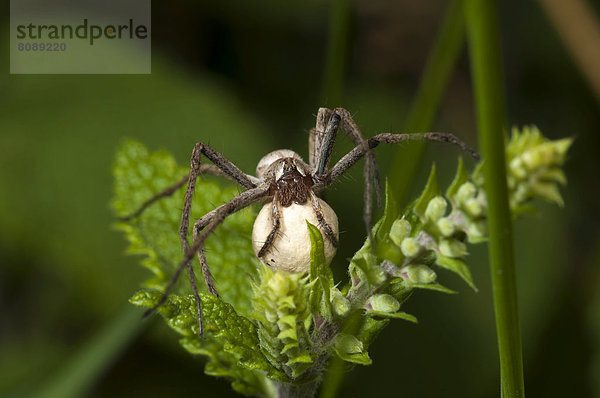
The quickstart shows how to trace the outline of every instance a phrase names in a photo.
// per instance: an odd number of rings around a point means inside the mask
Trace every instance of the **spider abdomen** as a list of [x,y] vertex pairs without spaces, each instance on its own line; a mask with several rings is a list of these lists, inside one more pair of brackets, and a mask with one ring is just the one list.
[[[323,237],[326,263],[330,263],[335,255],[336,249],[326,237],[326,231],[319,221],[310,201],[306,199],[305,203],[291,203],[287,206],[279,206],[279,229],[268,251],[259,259],[274,270],[284,270],[288,272],[305,272],[309,270],[311,242],[307,225],[307,221],[319,228]],[[255,221],[252,236],[253,247],[257,257],[273,227],[272,201],[263,206]],[[332,208],[322,199],[318,199],[322,212],[324,221],[329,225],[337,240],[339,234],[338,219]]]

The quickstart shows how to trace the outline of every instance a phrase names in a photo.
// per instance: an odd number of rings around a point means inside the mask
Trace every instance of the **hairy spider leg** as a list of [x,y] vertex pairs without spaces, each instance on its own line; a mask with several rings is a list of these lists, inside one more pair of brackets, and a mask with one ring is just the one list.
[[322,227],[325,231],[325,234],[327,238],[336,249],[339,245],[339,242],[332,229],[330,225],[327,223],[323,214],[323,212],[317,196],[311,189],[310,194],[311,204],[316,215],[317,220]]
[[281,216],[279,206],[279,196],[278,192],[275,192],[271,205],[272,229],[266,239],[258,253],[257,257],[262,258],[267,252],[271,247],[276,237],[276,235],[280,228],[280,220]]
[[[179,180],[162,191],[156,194],[147,200],[136,210],[127,216],[119,217],[119,221],[128,221],[139,216],[152,204],[162,198],[170,196],[186,183],[189,179],[189,173]],[[237,182],[237,180],[232,176],[226,173],[220,168],[213,164],[201,164],[199,175],[209,174],[229,179],[230,181]]]
[[[478,161],[480,157],[478,153],[451,133],[435,132],[429,132],[427,133],[399,134],[385,133],[379,134],[367,140],[369,148],[373,149],[381,143],[394,144],[412,140],[431,141],[453,144],[457,146],[462,150]],[[337,179],[366,154],[367,151],[363,145],[358,145],[343,157],[317,182],[313,188],[316,193],[324,189]]]
[[319,177],[324,174],[328,166],[337,134],[341,117],[337,112],[333,112],[330,117],[326,128],[324,132],[323,139],[317,153],[315,176]]
[[179,232],[181,244],[185,254],[186,261],[181,263],[168,284],[158,304],[145,313],[149,314],[165,302],[169,292],[177,280],[184,267],[187,267],[196,303],[199,331],[199,335],[203,337],[202,313],[201,304],[191,260],[197,251],[201,250],[203,254],[198,254],[208,291],[217,296],[219,296],[204,256],[202,245],[208,234],[230,214],[236,206],[226,206],[244,193],[239,195],[216,210],[221,210],[214,213],[215,218],[206,230],[199,234],[194,229],[194,244],[190,248],[187,238],[192,201],[197,179],[201,169],[201,156],[205,156],[244,187],[248,187],[252,191],[256,185],[235,165],[209,146],[199,142],[194,147],[190,162],[190,171],[185,195]]
[[[215,150],[201,142],[195,145],[191,155],[189,179],[185,195],[179,232],[181,244],[185,254],[190,250],[187,238],[189,225],[189,219],[195,187],[201,166],[201,158],[203,154],[214,163],[219,164],[223,171],[234,178],[239,184],[245,187],[253,187],[254,185],[245,175],[240,169]],[[191,258],[186,265],[196,304],[199,331],[199,335],[203,336],[202,308]],[[212,294],[219,296],[206,261],[199,251],[198,255],[207,290]],[[203,247],[199,250],[203,253]]]
[[381,208],[381,187],[378,169],[374,153],[368,146],[367,140],[364,136],[348,111],[342,108],[337,108],[333,110],[325,108],[320,108],[317,115],[317,123],[315,129],[311,130],[311,136],[309,140],[309,146],[313,143],[314,147],[310,147],[309,154],[314,154],[310,160],[315,163],[310,165],[316,169],[316,175],[320,176],[324,174],[328,166],[337,133],[337,126],[339,125],[344,133],[353,141],[355,145],[363,145],[366,150],[366,158],[364,172],[365,191],[364,192],[364,209],[363,216],[367,232],[370,237],[372,214],[372,201],[373,181],[375,185],[377,204]]
[[[260,200],[269,196],[269,184],[261,184],[260,186],[250,189],[239,194],[224,204],[207,214],[212,214],[211,220],[206,223],[205,227],[194,239],[193,243],[185,253],[184,257],[177,268],[166,287],[164,292],[159,301],[156,305],[145,312],[143,316],[148,316],[165,303],[168,296],[182,271],[192,259],[197,251],[203,247],[203,243],[213,230],[224,221],[226,217]],[[202,328],[199,328],[199,334],[202,338]]]
[[[218,292],[214,283],[214,280],[209,268],[205,254],[205,249],[202,247],[198,250],[197,255],[198,259],[201,265],[201,268],[208,292],[215,296],[220,298],[220,294]],[[196,237],[194,235],[194,240]]]
[[372,200],[373,182],[375,191],[377,204],[378,208],[382,206],[382,191],[378,168],[374,152],[368,148],[368,143],[358,126],[353,119],[349,111],[342,108],[337,108],[334,110],[341,115],[341,128],[353,141],[355,145],[363,145],[367,150],[365,157],[364,178],[365,184],[364,201],[365,205],[364,214],[364,219],[368,234],[370,235],[372,218]]

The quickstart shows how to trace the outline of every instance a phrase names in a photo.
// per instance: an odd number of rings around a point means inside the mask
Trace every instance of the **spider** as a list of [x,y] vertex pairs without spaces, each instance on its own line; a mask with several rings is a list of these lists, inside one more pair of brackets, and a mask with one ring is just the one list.
[[[479,155],[452,134],[435,132],[412,134],[397,134],[385,133],[366,139],[348,111],[342,108],[331,109],[319,108],[315,127],[309,133],[309,163],[305,163],[296,152],[286,149],[278,150],[265,155],[257,164],[256,177],[246,174],[233,163],[209,146],[201,142],[197,143],[192,151],[189,174],[168,188],[149,199],[134,213],[121,219],[128,220],[139,215],[156,200],[172,194],[187,182],[179,232],[184,255],[176,271],[171,278],[159,302],[152,308],[146,311],[145,316],[152,313],[165,302],[172,288],[183,270],[187,269],[195,299],[200,337],[203,337],[202,308],[191,261],[197,254],[208,292],[218,297],[218,293],[207,263],[203,246],[206,239],[228,216],[254,203],[267,201],[255,222],[253,233],[253,248],[259,260],[274,269],[281,269],[291,272],[305,272],[308,266],[310,245],[305,220],[318,225],[324,237],[326,261],[330,262],[338,245],[338,227],[335,212],[317,195],[335,181],[361,158],[365,157],[364,221],[370,235],[373,184],[376,192],[377,204],[381,205],[381,190],[375,158],[372,150],[381,143],[393,144],[415,139],[450,143],[456,145],[476,159]],[[202,174],[211,174],[227,178],[239,184],[245,190],[235,197],[196,220],[193,227],[193,242],[188,243],[188,230],[192,199],[197,179]],[[356,146],[329,169],[332,151],[339,127],[347,134]],[[214,164],[200,164],[203,155]]]

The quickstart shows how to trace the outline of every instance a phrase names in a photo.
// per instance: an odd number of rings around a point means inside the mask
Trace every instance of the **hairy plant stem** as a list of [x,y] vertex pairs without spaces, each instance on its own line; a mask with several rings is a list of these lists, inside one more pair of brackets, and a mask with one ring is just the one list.
[[481,150],[485,163],[484,167],[485,187],[488,199],[489,245],[489,253],[501,371],[502,397],[524,397],[524,386],[520,332],[518,312],[511,216],[509,206],[505,161],[504,112],[499,35],[497,16],[498,2],[494,0],[465,0],[465,8],[470,55],[471,61]]
[[276,387],[276,398],[310,398],[314,397],[317,388],[319,383],[316,381],[302,384],[296,384],[278,383]]
[[312,333],[311,338],[313,345],[312,349],[316,354],[316,359],[314,363],[305,373],[292,383],[287,383],[273,380],[273,384],[275,388],[273,397],[280,398],[311,398],[315,396],[317,391],[321,384],[324,374],[327,370],[327,365],[331,357],[329,347],[339,331],[337,325],[332,322],[325,322],[321,319],[319,323],[320,327],[315,329]]

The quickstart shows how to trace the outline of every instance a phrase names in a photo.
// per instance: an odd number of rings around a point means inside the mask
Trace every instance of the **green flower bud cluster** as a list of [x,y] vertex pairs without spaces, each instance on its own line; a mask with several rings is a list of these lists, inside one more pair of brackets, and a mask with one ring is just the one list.
[[[522,213],[531,210],[525,203],[536,196],[561,206],[564,204],[557,185],[566,185],[566,178],[561,168],[564,163],[567,152],[573,141],[572,137],[554,141],[550,141],[543,136],[536,126],[527,126],[520,130],[514,127],[506,150],[507,172],[507,182],[510,194],[510,202],[511,210],[515,213]],[[479,186],[483,186],[483,174],[479,166],[473,177]]]
[[[458,232],[465,232],[468,242],[473,243],[481,242],[486,240],[488,230],[486,218],[487,210],[487,201],[485,191],[476,186],[473,182],[468,181],[461,184],[454,195],[450,198],[453,208],[450,214],[437,222],[441,232],[445,236],[450,236],[454,235]],[[458,251],[462,250],[457,248]]]
[[[479,164],[472,177],[467,174],[461,160],[455,179],[443,197],[438,187],[434,169],[423,193],[402,217],[394,221],[389,232],[389,240],[397,247],[400,254],[391,250],[382,251],[384,257],[400,267],[399,273],[409,286],[435,284],[436,276],[429,266],[436,264],[458,274],[474,288],[470,273],[462,259],[468,254],[466,243],[477,243],[487,240],[487,200],[483,185],[482,163]],[[526,127],[521,131],[514,128],[506,149],[511,210],[516,214],[525,211],[525,202],[537,196],[561,205],[562,201],[558,189],[558,184],[565,184],[566,180],[561,168],[565,160],[566,153],[572,142],[571,138],[554,141],[546,140],[536,127]]]
[[271,270],[268,266],[261,265],[259,272],[260,281],[254,285],[255,294],[253,299],[254,309],[253,317],[259,322],[258,335],[263,353],[268,360],[274,367],[283,372],[292,380],[302,374],[313,362],[310,349],[311,345],[307,330],[310,325],[309,294],[308,277],[302,274]]
[[397,273],[404,279],[409,286],[435,284],[438,275],[429,267],[435,263],[455,271],[457,267],[464,267],[461,259],[468,254],[465,240],[470,237],[471,231],[476,231],[475,239],[480,238],[484,229],[481,222],[484,218],[486,206],[485,198],[471,182],[466,182],[459,188],[454,200],[450,202],[438,194],[430,193],[431,198],[422,203],[423,212],[415,208],[393,222],[389,235],[390,240],[399,248],[403,258],[400,263],[396,262],[400,268]]
[[477,191],[471,182],[463,184],[457,195],[460,199],[453,201],[452,210],[448,215],[449,202],[442,196],[436,195],[428,201],[423,215],[419,217],[419,222],[413,222],[414,226],[404,217],[395,221],[390,232],[390,239],[399,246],[403,254],[409,262],[429,250],[440,253],[446,257],[459,258],[467,254],[464,238],[459,232],[463,231],[468,234],[469,226],[480,217],[484,216],[486,206],[485,199],[482,194],[476,195]]

